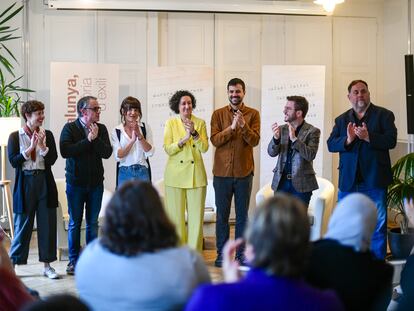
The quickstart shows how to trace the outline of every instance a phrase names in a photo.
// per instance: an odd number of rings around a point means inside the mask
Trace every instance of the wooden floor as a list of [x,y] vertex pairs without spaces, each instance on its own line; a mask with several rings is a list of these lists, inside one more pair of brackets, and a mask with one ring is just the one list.
[[[77,289],[76,291],[74,276],[66,275],[65,269],[68,263],[67,256],[63,256],[62,261],[57,261],[50,264],[61,275],[61,279],[55,280],[51,280],[43,276],[43,263],[38,262],[37,235],[34,231],[32,238],[29,256],[27,265],[15,266],[16,273],[26,285],[30,288],[38,291],[41,297],[45,297],[54,294],[68,293],[77,295]],[[221,269],[214,267],[214,261],[216,256],[215,243],[215,238],[206,238],[205,243],[205,249],[202,254],[205,260],[213,282],[219,282],[222,280]],[[4,241],[8,250],[9,247],[9,241]]]

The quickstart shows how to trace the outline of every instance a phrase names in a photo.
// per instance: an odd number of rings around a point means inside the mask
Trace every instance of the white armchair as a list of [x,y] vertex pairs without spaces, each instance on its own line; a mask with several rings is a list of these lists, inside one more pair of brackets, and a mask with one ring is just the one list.
[[[317,177],[317,181],[320,189],[314,190],[309,204],[308,211],[311,226],[311,230],[310,237],[311,241],[318,240],[326,231],[329,219],[332,213],[334,205],[334,187],[332,183],[328,180],[321,177]],[[258,191],[256,195],[256,205],[258,205],[268,198],[273,196],[273,191],[271,188],[271,183],[267,184]]]
[[[204,237],[211,237],[215,236],[216,211],[215,198],[215,194],[212,180],[208,180],[205,205],[204,218],[203,233]],[[160,196],[164,203],[165,191],[164,184],[164,180],[160,179],[153,184]]]
[[[64,178],[55,179],[58,192],[58,201],[59,205],[57,209],[57,251],[58,259],[60,262],[62,255],[62,251],[68,249],[68,225],[69,221],[68,206],[66,194],[66,182]],[[103,221],[106,206],[111,198],[113,194],[110,190],[104,189],[100,213],[99,214],[99,223],[102,223]],[[81,227],[81,245],[85,245],[85,227],[86,229],[85,219],[83,219]]]

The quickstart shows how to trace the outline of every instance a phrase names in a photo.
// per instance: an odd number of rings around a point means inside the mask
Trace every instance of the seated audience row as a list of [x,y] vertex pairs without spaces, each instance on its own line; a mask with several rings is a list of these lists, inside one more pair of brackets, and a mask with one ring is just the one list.
[[[228,241],[223,251],[223,271],[225,283],[212,286],[208,271],[200,255],[186,246],[180,246],[177,234],[163,207],[157,191],[147,182],[128,181],[119,188],[107,206],[102,236],[88,245],[81,255],[76,268],[76,283],[81,300],[92,310],[226,310],[273,310],[277,309],[300,310],[386,310],[391,296],[392,268],[382,260],[376,259],[370,250],[371,238],[374,231],[377,218],[375,204],[363,194],[350,194],[338,204],[330,220],[327,233],[323,239],[310,244],[309,239],[310,228],[305,206],[300,200],[283,194],[277,194],[255,210],[245,233],[245,255],[250,267],[245,276],[241,275],[240,263],[236,260],[234,255],[242,240]],[[10,310],[16,310],[33,299],[15,275],[7,255],[0,257],[0,296],[10,300]],[[400,309],[409,311],[412,295],[410,291],[412,284],[409,276],[413,255],[411,255],[402,276],[402,285],[406,298]],[[5,293],[3,270],[7,270],[15,285],[11,291]],[[414,216],[414,204],[411,200],[407,205]]]

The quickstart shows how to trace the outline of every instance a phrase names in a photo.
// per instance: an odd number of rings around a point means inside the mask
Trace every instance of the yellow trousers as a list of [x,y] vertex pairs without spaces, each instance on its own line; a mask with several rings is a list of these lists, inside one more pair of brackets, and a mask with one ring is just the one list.
[[[165,186],[165,201],[166,211],[171,221],[175,224],[177,233],[181,240],[182,244],[187,244],[192,248],[202,253],[203,235],[203,228],[204,212],[206,193],[206,187],[191,188],[189,189]],[[187,227],[186,224],[185,213],[187,210]]]

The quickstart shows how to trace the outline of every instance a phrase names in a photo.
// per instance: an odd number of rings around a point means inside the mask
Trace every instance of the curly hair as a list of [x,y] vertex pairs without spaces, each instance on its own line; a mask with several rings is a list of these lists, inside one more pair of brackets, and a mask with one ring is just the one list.
[[139,253],[149,252],[153,252],[157,250],[178,246],[178,237],[175,230],[175,227],[168,218],[162,205],[160,197],[155,189],[150,183],[134,180],[125,183],[117,190],[107,206],[103,225],[101,242],[103,246],[113,253],[128,256],[133,256]]
[[125,116],[129,109],[137,109],[140,116],[141,118],[142,116],[142,112],[141,105],[140,101],[136,98],[131,96],[127,96],[122,102],[120,108],[121,122],[124,123],[125,121]]
[[173,111],[177,114],[179,114],[179,107],[180,101],[183,96],[189,96],[191,99],[192,104],[192,108],[195,109],[196,107],[196,100],[193,94],[190,92],[186,90],[180,90],[176,92],[175,92],[169,101],[169,105],[172,111]]
[[30,117],[33,112],[44,110],[45,107],[43,103],[39,101],[35,100],[29,100],[22,105],[20,111],[25,121],[27,121],[27,119],[26,115],[27,113]]
[[274,275],[295,278],[301,277],[304,270],[309,249],[309,243],[310,227],[306,209],[302,202],[291,196],[284,194],[276,194],[275,196],[267,200],[256,210],[252,219],[246,231],[245,235],[247,243],[251,245],[254,251],[253,266],[264,269],[269,273]]

